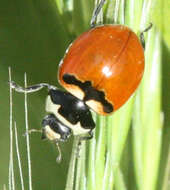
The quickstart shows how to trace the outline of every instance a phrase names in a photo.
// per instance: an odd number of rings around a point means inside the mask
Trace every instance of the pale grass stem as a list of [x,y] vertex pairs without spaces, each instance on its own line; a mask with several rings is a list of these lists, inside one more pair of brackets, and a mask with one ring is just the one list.
[[[24,93],[25,97],[25,121],[26,133],[26,137],[27,151],[28,167],[29,183],[29,190],[32,190],[32,178],[31,163],[30,148],[29,132],[28,134],[27,131],[29,131],[28,116],[28,111],[27,98],[27,94],[26,92]],[[25,88],[27,87],[27,77],[25,72],[24,78]]]
[[21,185],[21,190],[24,190],[24,184],[23,175],[22,171],[21,158],[19,150],[18,139],[18,135],[17,131],[16,122],[14,124],[15,132],[15,136],[16,148],[18,163],[19,171],[20,175]]
[[[13,151],[13,100],[12,96],[11,77],[11,69],[9,66],[9,75],[10,93],[10,150],[9,169],[9,176],[8,180],[9,186],[9,190],[15,190],[15,181],[14,172]],[[20,153],[19,151],[18,136],[16,124],[16,122],[14,123],[15,133],[15,137],[16,151],[18,162],[19,171],[20,175],[21,186],[21,190],[24,190],[24,182],[22,170]],[[26,139],[27,151],[28,167],[29,185],[29,190],[32,190],[32,181],[31,166],[30,147],[29,134],[30,133],[26,132]],[[28,116],[27,99],[27,95],[25,92],[25,121],[26,131],[30,131],[28,129]],[[25,75],[25,87],[27,86],[26,73]],[[5,189],[6,189],[5,185],[4,188]]]
[[[12,107],[13,103],[12,96],[12,89],[10,84],[10,151],[9,166],[9,176],[8,180],[9,184],[9,190],[15,190],[15,186],[14,173],[13,155],[13,128],[12,124],[13,126],[12,120],[13,122],[13,111]],[[11,82],[11,69],[9,66],[9,82]]]

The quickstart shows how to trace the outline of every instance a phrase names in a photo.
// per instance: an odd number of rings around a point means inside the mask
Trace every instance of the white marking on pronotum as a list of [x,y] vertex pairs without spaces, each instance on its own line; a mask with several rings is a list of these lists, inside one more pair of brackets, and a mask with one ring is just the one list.
[[[46,100],[46,111],[50,113],[53,113],[60,121],[71,129],[72,129],[74,135],[82,135],[87,133],[91,130],[89,129],[84,129],[81,125],[79,121],[76,125],[71,124],[69,121],[67,121],[62,115],[61,116],[58,112],[59,107],[60,109],[60,105],[54,104],[51,100],[50,96],[48,96]],[[82,106],[81,104],[80,106]]]

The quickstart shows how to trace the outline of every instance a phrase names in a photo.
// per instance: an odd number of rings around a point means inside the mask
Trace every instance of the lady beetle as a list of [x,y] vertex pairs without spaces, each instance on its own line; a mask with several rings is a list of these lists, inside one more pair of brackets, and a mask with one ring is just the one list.
[[80,138],[83,139],[88,139],[92,138],[93,134],[92,132],[95,126],[90,110],[90,108],[99,114],[106,115],[110,114],[122,106],[129,98],[137,88],[141,80],[144,70],[144,50],[142,46],[143,38],[143,33],[147,31],[151,26],[151,25],[141,33],[141,43],[140,41],[135,33],[129,28],[123,25],[103,25],[94,27],[96,18],[104,3],[104,0],[102,0],[94,12],[91,22],[91,29],[78,37],[69,47],[66,54],[59,67],[59,81],[63,87],[68,91],[66,92],[58,89],[54,86],[44,83],[38,84],[27,88],[23,88],[12,81],[10,84],[16,91],[28,93],[34,92],[46,87],[48,88],[48,95],[46,103],[46,110],[49,114],[43,119],[42,123],[43,127],[42,131],[43,133],[42,138],[47,138],[56,142],[61,141],[65,141],[73,132],[73,135],[86,135]]

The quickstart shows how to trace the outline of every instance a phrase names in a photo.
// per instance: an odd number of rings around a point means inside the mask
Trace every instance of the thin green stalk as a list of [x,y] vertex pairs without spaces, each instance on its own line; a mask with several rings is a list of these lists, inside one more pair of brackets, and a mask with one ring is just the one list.
[[[111,169],[112,163],[112,139],[113,141],[112,136],[112,127],[113,127],[110,122],[109,124],[110,118],[111,117],[107,117],[106,120],[106,141],[107,139],[106,144],[106,156],[105,167],[103,181],[103,188],[102,188],[103,190],[108,189],[108,190],[112,189],[113,183],[112,184],[113,180],[110,178],[113,178],[113,170]],[[111,185],[110,183],[111,181]]]
[[5,183],[3,186],[3,190],[7,190],[6,187]]
[[[93,190],[95,187],[95,183],[96,185],[95,180],[95,160],[96,156],[95,158],[96,146],[96,141],[95,130],[94,132],[94,137],[90,140],[88,148],[89,152],[88,160],[87,163],[88,161],[87,168],[88,166],[87,177],[87,189],[89,190]],[[96,123],[97,118],[96,114],[93,114],[93,118]]]
[[[9,88],[10,92],[10,152],[9,167],[9,179],[8,177],[9,185],[9,190],[15,190],[15,185],[14,170],[13,155],[13,106],[12,91],[11,84],[10,86],[10,90]],[[9,72],[9,81],[10,83],[12,79],[11,78],[11,69],[10,67],[8,68]]]
[[19,150],[18,139],[18,135],[17,131],[16,122],[14,123],[15,131],[15,136],[16,148],[18,163],[19,171],[20,175],[21,185],[21,190],[24,190],[24,182],[22,168],[21,162],[21,158]]
[[[160,74],[161,70],[160,66],[161,66],[160,44],[160,34],[156,30],[152,32],[155,33],[154,41],[155,39],[155,47],[153,52],[154,53],[150,55],[153,56],[151,62],[152,67],[150,71],[150,81],[149,79],[150,87],[150,91],[147,92],[146,88],[146,84],[144,80],[145,90],[144,94],[145,98],[143,106],[143,110],[145,109],[144,121],[148,121],[147,122],[144,128],[145,131],[147,124],[149,128],[150,129],[147,129],[146,137],[144,145],[144,149],[145,151],[143,155],[144,159],[144,182],[143,187],[146,189],[155,189],[155,188],[157,181],[157,177],[159,165],[160,153],[161,144],[162,132],[161,109],[161,103],[160,105],[161,95],[160,93],[161,89],[161,81]],[[151,111],[150,115],[149,119],[146,113],[146,110]],[[146,105],[147,102],[151,103],[149,104],[151,105]],[[148,59],[150,59],[149,55],[148,54]],[[153,171],[149,174],[149,171]],[[148,40],[148,45],[149,43],[149,39]],[[146,97],[147,95],[148,99]],[[151,36],[150,39],[152,38]],[[154,151],[153,149],[154,146]],[[148,37],[149,38],[149,34]]]
[[82,159],[81,168],[82,166],[81,172],[82,170],[81,174],[80,178],[81,176],[80,183],[80,189],[76,189],[79,190],[86,190],[87,188],[87,179],[86,175],[87,177],[86,172],[86,155],[87,157],[86,152],[86,142],[83,142],[82,147],[82,155],[81,153],[82,158],[81,161]]
[[[83,186],[86,185],[85,178],[86,178],[85,165],[86,156],[85,151],[86,143],[87,142],[83,141],[82,140],[81,145],[77,151],[80,151],[76,153],[78,154],[77,157],[77,166],[76,170],[77,170],[75,182],[75,190],[81,190],[82,188],[81,186],[85,187]],[[81,157],[81,159],[78,158]]]
[[63,0],[55,0],[57,5],[57,7],[59,11],[59,12],[62,16],[64,9],[64,4]]
[[126,23],[125,22],[125,0],[121,0],[120,6],[119,17],[119,22],[122,24]]
[[162,186],[162,190],[168,190],[170,187],[170,180],[169,182],[170,176],[170,146],[168,152],[168,156],[167,163],[165,169],[165,175],[162,183],[163,185]]
[[98,190],[102,189],[103,183],[104,172],[105,164],[105,159],[106,143],[106,118],[103,116],[102,115],[99,119],[99,123],[97,127],[98,127],[99,133],[96,144],[96,156],[95,167],[95,180],[96,182],[95,189]]
[[107,152],[106,156],[106,160],[104,172],[103,181],[103,185],[102,190],[106,190],[105,189],[109,190],[109,179],[112,172],[111,168],[110,170],[111,161],[111,157],[110,152]]
[[[137,179],[139,189],[151,190],[155,189],[157,183],[157,179],[159,164],[161,143],[162,133],[161,110],[161,102],[160,104],[161,96],[161,46],[160,35],[154,26],[148,33],[146,41],[146,47],[145,51],[146,61],[145,72],[140,91],[139,95],[138,93],[136,104],[135,102],[134,119],[134,150],[135,164],[135,168]],[[135,111],[136,110],[141,110],[141,112]]]
[[114,12],[114,22],[117,23],[118,23],[119,10],[121,1],[120,0],[116,0]]
[[114,23],[114,14],[115,2],[116,4],[115,0],[111,1],[107,1],[108,5],[108,7],[106,15],[106,22],[110,23]]
[[118,174],[116,175],[115,176],[115,189],[122,190],[128,190],[124,180],[124,176],[121,170],[119,168],[116,173]]
[[72,152],[70,160],[68,172],[67,177],[66,185],[65,190],[73,190],[74,188],[74,184],[75,170],[76,164],[77,154],[76,156],[77,149],[79,138],[77,137],[75,137],[73,143]]
[[[82,159],[78,159],[77,164],[77,168],[76,169],[77,171],[75,179],[75,190],[80,190],[80,184],[82,169]],[[82,156],[82,152],[81,154],[82,150],[82,144],[79,152],[79,155],[76,156],[79,156],[77,157]]]
[[[26,92],[24,93],[25,97],[25,102],[24,100],[25,104],[25,121],[26,133],[26,137],[27,153],[28,169],[29,185],[29,190],[32,190],[32,175],[31,162],[30,147],[30,142],[29,135],[28,130],[29,132],[28,116],[28,109],[27,98],[27,94]],[[24,76],[25,88],[27,87],[27,79],[26,72]]]

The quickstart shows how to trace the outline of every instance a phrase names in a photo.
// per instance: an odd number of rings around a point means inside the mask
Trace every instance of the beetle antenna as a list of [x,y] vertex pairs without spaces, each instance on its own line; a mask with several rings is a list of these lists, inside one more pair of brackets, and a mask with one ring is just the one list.
[[33,85],[31,86],[27,86],[29,87],[25,88],[19,85],[13,81],[9,81],[9,83],[12,89],[13,89],[18,92],[23,93],[32,93],[40,90],[45,87],[49,90],[54,89],[56,89],[56,87],[47,83],[42,83]]
[[92,18],[90,23],[91,27],[91,28],[95,27],[95,25],[97,17],[101,10],[105,2],[105,0],[101,0],[100,2],[96,7],[93,12]]
[[145,44],[144,33],[149,31],[152,27],[152,23],[150,23],[148,27],[143,30],[140,34],[140,40],[143,47],[145,50]]
[[56,159],[56,162],[59,163],[61,162],[62,158],[62,156],[61,149],[60,149],[58,141],[56,141],[56,146],[58,150],[58,154],[59,153]]

